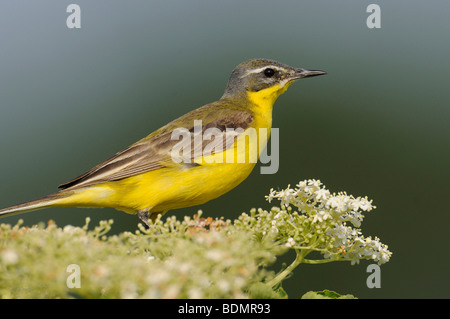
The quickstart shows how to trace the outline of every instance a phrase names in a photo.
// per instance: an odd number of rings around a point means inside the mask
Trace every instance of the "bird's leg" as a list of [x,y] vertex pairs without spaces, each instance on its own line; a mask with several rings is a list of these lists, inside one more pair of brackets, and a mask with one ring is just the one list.
[[163,216],[167,211],[161,212],[154,212],[150,213],[149,211],[145,210],[139,210],[137,214],[138,214],[139,219],[143,222],[147,229],[148,228],[150,227],[148,220],[150,219],[154,223],[158,216],[159,215]]
[[143,210],[138,210],[137,214],[139,218],[144,224],[147,227],[145,228],[149,228],[149,221],[148,223],[149,215],[149,211]]

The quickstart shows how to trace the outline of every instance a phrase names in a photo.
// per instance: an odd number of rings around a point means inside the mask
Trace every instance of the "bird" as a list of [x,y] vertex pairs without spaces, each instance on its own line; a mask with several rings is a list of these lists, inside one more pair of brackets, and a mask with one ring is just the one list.
[[[272,125],[272,112],[275,101],[294,82],[299,79],[326,74],[325,71],[292,67],[274,60],[257,58],[245,61],[237,65],[232,72],[222,96],[216,101],[193,110],[172,121],[160,128],[79,176],[58,186],[59,191],[41,198],[5,208],[0,210],[0,217],[8,216],[50,207],[87,207],[91,208],[110,207],[127,213],[136,214],[146,227],[160,215],[164,215],[167,211],[204,204],[230,191],[246,179],[254,168],[256,161],[235,162],[238,141],[251,129],[255,129],[257,136],[262,129],[266,129],[268,139]],[[214,129],[214,139],[209,140],[204,138],[198,142],[196,132],[205,133],[207,129]],[[185,132],[184,148],[180,148],[180,138],[174,138],[176,132]],[[222,147],[212,148],[211,153],[203,153],[213,142]],[[211,156],[228,159],[230,154],[231,161],[211,161]],[[266,145],[257,146],[257,157]],[[244,152],[248,154],[249,145]]]

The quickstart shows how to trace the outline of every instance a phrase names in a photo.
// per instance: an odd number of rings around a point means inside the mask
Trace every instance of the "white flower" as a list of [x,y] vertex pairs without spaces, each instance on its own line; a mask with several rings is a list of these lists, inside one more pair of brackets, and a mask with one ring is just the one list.
[[15,250],[11,249],[6,249],[2,251],[0,256],[2,261],[7,265],[16,264],[17,264],[19,260],[19,256]]
[[188,292],[188,298],[191,299],[202,299],[204,297],[201,289],[196,287],[192,287],[194,288],[190,288]]
[[352,259],[351,261],[351,265],[359,264],[359,259]]
[[224,258],[224,254],[221,250],[217,249],[211,249],[206,252],[205,257],[213,261],[214,262],[218,262]]
[[326,200],[330,195],[330,192],[327,190],[323,188],[318,190],[315,193],[315,197],[316,201]]
[[319,181],[321,180],[317,180],[311,179],[309,180],[308,181],[308,186],[311,186],[313,188],[321,188],[319,187],[323,184]]
[[296,192],[288,186],[289,187],[284,190],[280,191],[277,195],[277,197],[281,200],[281,204],[287,206],[288,206],[291,204],[295,204],[296,198]]
[[359,199],[359,203],[360,209],[362,209],[364,211],[371,211],[373,209],[372,200],[369,201],[367,198],[367,197]]
[[291,237],[290,237],[285,245],[288,247],[292,247],[296,244],[295,240]]
[[347,195],[343,194],[338,194],[340,195],[334,195],[329,198],[326,203],[326,206],[329,207],[333,208],[337,213],[345,213],[348,209],[349,199],[350,199]]
[[350,221],[355,227],[360,227],[362,221],[364,217],[360,212],[356,211],[351,211],[349,212],[343,216],[342,215],[342,220],[346,221]]
[[273,199],[278,197],[276,191],[272,188],[271,187],[270,192],[268,196],[266,196],[266,200],[270,203]]
[[220,280],[217,282],[217,286],[222,292],[226,292],[230,291],[231,287],[230,283],[228,281],[224,280]]
[[296,186],[297,188],[302,189],[305,187],[306,187],[307,183],[307,181],[300,181]]
[[320,223],[329,218],[331,218],[331,215],[327,212],[322,210],[320,211],[314,215],[312,223],[320,222]]
[[383,264],[389,261],[390,259],[390,257],[392,253],[388,251],[387,252],[387,248],[386,251],[381,252],[379,258],[379,264]]

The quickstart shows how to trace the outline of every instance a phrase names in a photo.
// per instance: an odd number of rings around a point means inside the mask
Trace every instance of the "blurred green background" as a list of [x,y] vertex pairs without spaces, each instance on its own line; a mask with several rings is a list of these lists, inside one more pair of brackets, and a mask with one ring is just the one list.
[[[363,298],[449,298],[449,200],[450,92],[449,86],[450,58],[450,1],[362,1],[358,0],[298,1],[150,1],[76,0],[81,9],[81,29],[71,30],[66,27],[66,7],[73,2],[56,0],[2,0],[0,5],[0,206],[4,207],[52,193],[58,185],[80,174],[178,116],[220,97],[233,68],[246,59],[258,57],[270,58],[297,67],[326,70],[328,75],[296,82],[275,104],[273,126],[280,129],[280,169],[275,175],[260,175],[258,166],[248,179],[231,192],[205,205],[169,212],[179,215],[192,215],[201,208],[205,215],[233,218],[253,207],[271,208],[264,198],[270,188],[283,188],[309,178],[319,179],[333,192],[343,191],[373,199],[377,209],[367,215],[362,227],[364,235],[379,236],[394,254],[391,261],[381,267],[381,289],[369,289],[366,285],[368,261],[356,266],[345,263],[300,266],[284,286],[291,298],[297,298],[307,291],[329,289]],[[29,225],[52,218],[59,225],[83,225],[86,216],[91,216],[93,224],[102,219],[114,219],[113,233],[137,229],[138,217],[109,209],[55,208],[1,219],[1,223],[15,223],[20,217]],[[368,29],[366,8],[371,2],[381,5],[381,29]],[[294,256],[288,255],[283,258],[288,261]]]

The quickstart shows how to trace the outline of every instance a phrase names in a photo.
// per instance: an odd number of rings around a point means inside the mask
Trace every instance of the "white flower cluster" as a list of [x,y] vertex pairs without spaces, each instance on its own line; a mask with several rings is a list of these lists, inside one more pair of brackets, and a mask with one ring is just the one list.
[[[306,219],[303,224],[315,225],[315,228],[308,228],[309,232],[319,229],[325,230],[324,235],[327,237],[321,239],[322,245],[314,250],[320,251],[326,259],[340,260],[347,259],[353,263],[358,263],[360,259],[370,259],[382,264],[388,262],[392,254],[388,249],[387,245],[382,244],[378,238],[364,237],[361,233],[360,229],[355,228],[360,226],[364,217],[363,212],[368,212],[375,208],[367,197],[354,197],[343,192],[331,194],[319,180],[310,179],[298,183],[294,189],[289,186],[285,189],[280,191],[270,190],[270,194],[265,198],[270,202],[275,199],[281,200],[281,208],[290,208],[291,205],[298,209],[298,214],[303,215]],[[294,241],[291,237],[286,244],[286,246],[296,248]],[[353,226],[348,226],[347,222]]]

